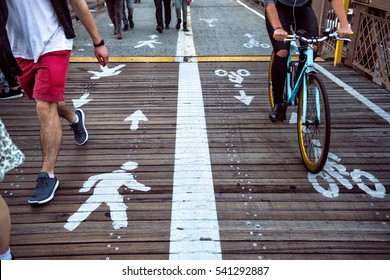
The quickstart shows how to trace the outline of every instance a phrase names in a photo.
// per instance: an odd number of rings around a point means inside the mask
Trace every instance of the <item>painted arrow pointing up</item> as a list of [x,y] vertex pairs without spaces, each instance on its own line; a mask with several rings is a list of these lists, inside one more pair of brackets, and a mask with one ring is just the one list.
[[247,96],[244,90],[240,90],[240,92],[239,90],[240,96],[233,96],[237,99],[242,102],[246,105],[250,105],[250,104],[252,101],[254,97],[255,96]]
[[132,123],[130,127],[130,130],[134,130],[133,131],[138,129],[140,121],[148,121],[148,119],[143,113],[141,110],[138,110],[132,114],[123,121],[131,121]]

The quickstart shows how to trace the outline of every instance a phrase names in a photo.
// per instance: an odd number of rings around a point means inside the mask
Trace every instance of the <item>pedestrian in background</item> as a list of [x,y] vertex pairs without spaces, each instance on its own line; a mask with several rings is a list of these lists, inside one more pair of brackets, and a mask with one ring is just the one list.
[[123,38],[121,32],[122,17],[123,9],[123,1],[125,0],[106,0],[107,9],[109,17],[114,26],[114,34],[118,40],[122,39]]
[[[124,26],[123,30],[126,31],[130,28],[131,29],[135,28],[134,27],[133,15],[134,13],[133,3],[132,0],[123,0],[123,4],[122,19]],[[126,8],[128,13],[126,15]]]
[[176,28],[178,30],[180,30],[181,24],[183,22],[183,31],[187,32],[189,30],[187,26],[188,8],[188,7],[192,1],[193,0],[175,0],[175,7],[177,19]]
[[[157,25],[156,30],[160,33],[162,33],[164,28],[164,22],[165,24],[165,29],[170,29],[171,15],[171,0],[154,0],[155,5],[156,9],[155,15],[157,23]],[[163,11],[164,13],[164,18],[163,15]]]
[[0,100],[22,97],[23,93],[21,88],[18,83],[16,76],[16,74],[21,74],[21,71],[16,62],[14,57],[13,57],[7,34],[6,28],[5,28],[8,17],[8,12],[5,0],[1,0],[0,3],[0,69],[4,76],[5,80],[9,86],[1,90],[0,96]]

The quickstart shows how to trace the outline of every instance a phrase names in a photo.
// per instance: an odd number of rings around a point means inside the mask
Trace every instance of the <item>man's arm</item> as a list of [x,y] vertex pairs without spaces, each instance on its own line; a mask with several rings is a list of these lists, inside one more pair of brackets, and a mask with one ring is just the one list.
[[108,62],[109,58],[108,50],[105,45],[100,45],[99,44],[103,41],[100,35],[95,21],[91,13],[85,0],[69,0],[75,13],[89,34],[92,40],[94,45],[98,45],[98,47],[94,47],[94,53],[99,62],[102,66],[106,66]]

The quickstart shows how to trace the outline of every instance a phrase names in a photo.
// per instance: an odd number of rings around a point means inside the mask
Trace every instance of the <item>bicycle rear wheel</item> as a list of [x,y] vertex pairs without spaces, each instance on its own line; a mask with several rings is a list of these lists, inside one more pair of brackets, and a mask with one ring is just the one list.
[[[319,76],[315,73],[310,73],[307,77],[307,94],[304,94],[302,86],[301,88],[298,105],[298,123],[297,127],[298,131],[298,138],[301,155],[305,166],[310,173],[319,173],[323,168],[326,162],[328,156],[330,144],[330,133],[331,125],[329,104],[325,88]],[[306,102],[306,113],[304,113],[304,99]]]
[[[275,104],[274,98],[274,94],[272,82],[272,68],[274,61],[275,53],[272,51],[270,58],[268,72],[268,87],[269,99],[271,110],[274,108]],[[286,112],[287,108],[287,95],[286,97],[287,88],[284,92],[283,90],[283,102],[286,105],[284,109]],[[287,86],[287,78],[286,80],[286,88]],[[293,86],[291,85],[290,85],[291,87]]]

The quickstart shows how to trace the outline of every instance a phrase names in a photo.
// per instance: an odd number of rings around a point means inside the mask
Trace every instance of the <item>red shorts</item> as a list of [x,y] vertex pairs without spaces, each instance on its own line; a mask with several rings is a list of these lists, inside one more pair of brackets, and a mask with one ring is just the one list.
[[28,97],[28,98],[51,102],[57,102],[64,101],[64,94],[70,55],[71,51],[67,50],[63,50],[61,51],[57,51],[46,53],[40,57],[37,63],[34,63],[34,61],[21,58],[17,58],[18,63],[23,72],[21,76],[18,76],[19,83]]

